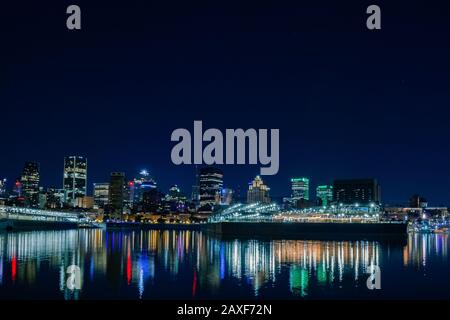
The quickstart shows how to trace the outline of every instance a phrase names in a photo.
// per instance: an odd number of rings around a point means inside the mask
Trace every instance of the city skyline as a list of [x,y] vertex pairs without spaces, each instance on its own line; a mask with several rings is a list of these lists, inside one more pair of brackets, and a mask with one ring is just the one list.
[[[222,191],[232,192],[233,201],[244,202],[249,201],[247,192],[252,189],[256,181],[261,179],[259,174],[248,178],[247,184],[231,185],[226,183],[226,176],[220,168],[224,165],[208,165],[196,166],[196,171],[193,176],[193,182],[190,186],[183,182],[163,183],[144,168],[131,174],[120,171],[116,171],[106,174],[103,180],[95,181],[90,181],[87,168],[88,157],[83,156],[64,156],[63,181],[62,186],[44,185],[41,181],[40,163],[35,161],[25,161],[23,174],[12,181],[1,176],[1,186],[2,192],[14,192],[17,187],[17,181],[21,182],[20,190],[22,194],[26,193],[23,188],[24,173],[30,164],[37,167],[37,179],[34,183],[34,193],[39,193],[39,187],[44,191],[52,189],[56,191],[63,190],[65,202],[75,207],[77,198],[94,197],[96,186],[111,185],[111,177],[120,175],[123,180],[121,184],[134,192],[134,184],[143,182],[142,178],[147,177],[152,184],[152,188],[169,195],[171,188],[176,187],[185,196],[201,207],[207,203],[222,202],[216,199],[217,195],[223,198]],[[381,203],[385,205],[397,205],[406,206],[412,202],[411,197],[428,196],[418,192],[411,193],[407,198],[395,203],[382,202],[380,185],[376,178],[346,178],[342,179],[330,178],[328,184],[324,184],[314,181],[314,177],[304,177],[296,176],[289,179],[286,183],[290,190],[284,194],[269,197],[269,202],[272,200],[281,204],[289,199],[295,202],[299,200],[306,200],[305,205],[312,206],[321,205],[326,198],[325,205],[329,205],[330,201],[347,203],[358,202],[348,200],[349,194],[344,200],[340,200],[339,193],[333,193],[333,187],[342,183],[355,183],[359,188],[367,184],[375,184],[373,197],[371,194],[364,196],[373,199],[368,202]],[[81,190],[76,197],[73,193],[73,185],[67,185],[68,173],[68,167],[74,175],[75,165],[79,160],[82,166],[76,169],[81,176]],[[206,201],[201,199],[201,189],[199,184],[204,178],[205,182],[210,179],[212,184],[219,183]],[[195,187],[199,188],[198,200],[194,200],[194,191]],[[220,183],[215,181],[217,173],[220,175]],[[206,176],[202,178],[202,170],[207,170]],[[263,189],[268,187],[267,192],[272,189],[267,185],[263,185]],[[127,202],[125,193],[121,202]],[[75,181],[75,177],[71,176],[71,181]],[[214,170],[210,177],[209,170]],[[177,187],[185,184],[186,188]],[[265,181],[269,176],[263,176]],[[165,189],[160,186],[169,186]],[[244,193],[238,194],[242,189]],[[69,160],[70,166],[66,165]],[[432,204],[437,205],[433,200]],[[244,185],[243,190],[240,185]]]

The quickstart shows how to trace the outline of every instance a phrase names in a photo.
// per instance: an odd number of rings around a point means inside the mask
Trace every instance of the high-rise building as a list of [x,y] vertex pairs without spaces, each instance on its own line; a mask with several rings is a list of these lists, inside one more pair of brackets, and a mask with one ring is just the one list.
[[231,205],[233,201],[233,195],[234,193],[232,189],[228,188],[224,188],[222,189],[221,198],[221,204],[224,205]]
[[36,162],[26,161],[22,174],[21,179],[21,189],[22,193],[25,198],[26,205],[33,207],[39,207],[39,183],[40,179],[39,164]]
[[110,177],[109,198],[109,205],[111,209],[113,216],[117,219],[121,219],[122,217],[124,201],[124,192],[125,178],[125,174],[121,172],[113,172]]
[[333,200],[333,186],[329,185],[319,185],[316,189],[316,194],[317,204],[321,206],[329,206]]
[[144,193],[148,191],[157,189],[157,183],[150,175],[148,171],[144,169],[145,170],[141,170],[138,177],[128,183],[129,192],[128,195],[130,199],[131,206],[138,206],[143,203]]
[[270,188],[266,185],[264,183],[260,176],[256,176],[254,180],[249,184],[249,189],[247,193],[247,203],[270,203],[271,201],[269,194]]
[[333,199],[336,203],[349,204],[361,204],[366,205],[372,203],[377,204],[381,202],[380,187],[376,179],[343,179],[341,180],[335,180],[333,184]]
[[[199,170],[199,193],[200,207],[208,207],[213,211],[214,207],[220,204],[220,195],[222,190],[223,184],[223,173],[219,168],[211,167],[204,167]],[[207,209],[203,211],[208,211]]]
[[102,208],[106,207],[107,204],[108,206],[109,198],[109,190],[110,186],[109,183],[94,183],[94,207],[98,209],[98,208]]
[[292,178],[291,181],[291,187],[292,193],[291,197],[293,202],[295,202],[301,199],[308,201],[309,201],[309,179],[304,177],[300,177],[302,178]]
[[69,156],[64,158],[64,170],[63,187],[66,193],[66,202],[72,206],[76,206],[77,202],[76,198],[82,198],[86,196],[87,188],[87,158],[80,156]]

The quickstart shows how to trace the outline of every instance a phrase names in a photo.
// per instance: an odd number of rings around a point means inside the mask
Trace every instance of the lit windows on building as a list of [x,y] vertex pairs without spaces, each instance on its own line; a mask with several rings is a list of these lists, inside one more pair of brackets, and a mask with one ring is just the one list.
[[247,193],[247,203],[251,204],[252,203],[270,203],[271,201],[269,194],[270,188],[266,185],[264,183],[260,176],[256,176],[254,180],[249,184],[249,189]]
[[94,208],[98,209],[99,208],[103,208],[107,206],[109,201],[109,192],[110,184],[108,183],[94,183]]
[[233,201],[233,196],[234,192],[232,189],[228,188],[223,188],[221,194],[221,204],[224,205],[231,205]]
[[86,196],[87,190],[87,158],[80,156],[69,156],[64,158],[64,171],[63,186],[66,193],[66,202],[73,206],[77,206],[77,198],[82,198]]
[[216,206],[220,204],[220,197],[223,186],[223,172],[217,168],[213,167],[207,167],[199,169],[199,191],[200,207],[208,206],[212,210]]
[[329,206],[333,200],[333,186],[329,185],[319,185],[316,189],[316,194],[317,204],[320,206]]
[[291,185],[292,195],[291,197],[293,201],[297,201],[298,200],[303,199],[307,201],[310,199],[309,188],[309,179],[304,177],[300,177],[302,178],[292,178],[291,181]]
[[25,163],[21,178],[21,190],[22,194],[25,198],[26,204],[31,207],[39,207],[39,183],[40,179],[39,164],[36,162],[29,161]]

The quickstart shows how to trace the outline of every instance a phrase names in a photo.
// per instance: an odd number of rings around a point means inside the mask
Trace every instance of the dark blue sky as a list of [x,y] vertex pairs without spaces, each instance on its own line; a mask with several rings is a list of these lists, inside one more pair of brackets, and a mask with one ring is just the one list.
[[[87,156],[89,161],[89,183],[107,181],[111,171],[126,171],[128,178],[144,167],[148,168],[165,191],[171,184],[179,184],[189,194],[194,178],[194,168],[189,166],[176,167],[170,161],[170,132],[179,127],[191,129],[195,120],[202,120],[206,128],[280,128],[280,170],[278,175],[264,178],[275,196],[289,195],[289,178],[293,176],[309,176],[314,189],[317,184],[330,183],[334,178],[375,177],[381,182],[383,202],[404,202],[415,192],[423,194],[431,204],[450,204],[449,136],[450,112],[450,9],[439,1],[317,1],[233,3],[229,1],[184,2],[120,1],[30,1],[13,5],[2,5],[0,32],[2,43],[0,53],[0,99],[1,139],[0,175],[13,179],[20,175],[24,160],[39,160],[43,185],[60,187],[62,183],[63,156],[76,154]],[[260,171],[258,166],[224,166],[225,185],[245,190],[247,182]],[[79,4],[82,10],[82,31],[68,31],[65,26],[65,10],[68,4]],[[367,5],[377,3],[382,8],[382,31],[368,31],[365,26]]]

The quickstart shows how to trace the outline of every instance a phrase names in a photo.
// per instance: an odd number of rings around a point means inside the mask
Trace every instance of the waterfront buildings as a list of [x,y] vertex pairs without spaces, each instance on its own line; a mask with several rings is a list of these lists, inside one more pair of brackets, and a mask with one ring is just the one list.
[[303,199],[307,201],[309,201],[310,197],[309,190],[309,179],[305,177],[300,177],[302,178],[292,178],[291,181],[291,187],[292,193],[291,198],[294,203],[301,199]]
[[333,198],[336,203],[349,204],[362,204],[379,203],[381,202],[380,187],[376,179],[344,179],[342,180],[335,180],[333,184]]
[[109,192],[110,184],[108,183],[94,183],[94,208],[98,209],[99,208],[104,208],[108,205],[109,201]]
[[211,167],[204,167],[199,170],[199,193],[200,207],[203,212],[212,212],[216,206],[220,205],[220,196],[223,186],[223,173],[219,168]]
[[109,198],[110,213],[117,219],[122,217],[124,201],[124,196],[125,174],[122,172],[112,172],[110,177]]
[[21,187],[21,193],[25,198],[25,202],[27,206],[34,207],[39,207],[39,184],[40,178],[39,165],[37,162],[27,161],[24,166],[22,174],[20,181]]
[[256,176],[254,180],[249,184],[249,189],[247,193],[247,203],[251,204],[252,203],[270,203],[271,201],[269,194],[270,188],[266,185],[264,183],[260,176]]
[[333,186],[329,185],[319,185],[316,189],[316,193],[317,205],[322,206],[329,206],[333,200]]
[[77,198],[82,198],[86,196],[87,188],[87,161],[86,157],[78,156],[69,156],[64,158],[64,172],[63,185],[66,194],[66,198],[65,202],[74,207],[77,205]]

